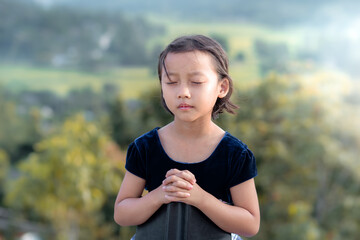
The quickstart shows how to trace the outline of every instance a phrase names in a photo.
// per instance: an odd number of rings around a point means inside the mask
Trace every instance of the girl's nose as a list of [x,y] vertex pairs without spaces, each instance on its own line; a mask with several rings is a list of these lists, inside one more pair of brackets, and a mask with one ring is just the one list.
[[178,94],[178,98],[190,98],[191,94],[190,96],[190,92],[188,86],[184,85],[181,85],[179,88]]

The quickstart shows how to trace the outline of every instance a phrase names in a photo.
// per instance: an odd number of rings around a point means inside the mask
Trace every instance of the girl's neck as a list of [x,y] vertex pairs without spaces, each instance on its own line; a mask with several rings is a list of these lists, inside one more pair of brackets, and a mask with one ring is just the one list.
[[208,121],[204,121],[190,122],[192,123],[187,122],[177,121],[176,119],[168,125],[169,129],[170,130],[179,137],[181,138],[188,139],[195,139],[210,136],[217,132],[223,131],[223,130],[210,120]]

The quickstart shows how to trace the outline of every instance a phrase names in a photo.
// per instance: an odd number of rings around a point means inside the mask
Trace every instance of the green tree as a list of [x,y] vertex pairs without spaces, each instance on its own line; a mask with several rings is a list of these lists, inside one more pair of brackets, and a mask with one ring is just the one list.
[[126,148],[131,141],[132,141],[134,136],[132,135],[131,130],[128,125],[130,125],[127,113],[128,113],[127,109],[125,107],[123,102],[120,97],[114,101],[110,104],[109,115],[109,122],[111,130],[111,135],[113,140],[114,139],[118,145],[124,148]]
[[171,114],[167,111],[165,109],[162,103],[161,92],[158,88],[154,88],[142,94],[140,98],[140,106],[138,109],[138,114],[139,114],[138,118],[142,127],[141,126],[141,131],[145,131],[153,128],[163,126],[170,122],[173,118]]
[[110,199],[112,203],[120,185],[124,170],[124,161],[115,161],[109,158],[107,151],[110,141],[109,137],[105,134],[93,123],[87,122],[83,116],[79,115],[67,120],[62,127],[54,134],[36,144],[34,153],[18,165],[19,177],[10,181],[6,198],[6,203],[12,208],[35,214],[51,222],[57,234],[56,239],[110,239],[116,230],[115,222],[107,222],[103,219],[109,219],[101,211]]
[[4,205],[3,204],[3,200],[5,183],[8,177],[8,173],[10,165],[6,152],[1,149],[0,150],[0,206]]
[[228,40],[227,38],[222,35],[214,33],[215,34],[210,34],[210,37],[217,41],[227,53],[230,51]]
[[7,154],[11,162],[16,162],[33,150],[33,144],[40,139],[41,135],[40,130],[40,114],[38,109],[34,107],[30,108],[25,108],[25,107],[7,99],[6,89],[5,89],[0,86],[0,133],[0,148],[4,150]]
[[[339,139],[334,137],[340,128],[330,122],[332,114],[329,110],[329,100],[325,100],[316,90],[315,79],[310,85],[306,85],[302,79],[293,78],[291,82],[288,78],[272,75],[253,88],[238,92],[242,99],[240,111],[235,121],[229,123],[230,130],[246,142],[255,153],[257,160],[259,174],[256,179],[261,207],[262,222],[261,231],[254,239],[339,239],[343,237],[347,239],[354,239],[359,235],[358,224],[360,207],[356,198],[360,191],[359,186],[359,180],[347,165],[342,164],[340,152],[343,144]],[[351,204],[352,214],[346,202],[346,198]],[[340,219],[347,223],[339,223]]]

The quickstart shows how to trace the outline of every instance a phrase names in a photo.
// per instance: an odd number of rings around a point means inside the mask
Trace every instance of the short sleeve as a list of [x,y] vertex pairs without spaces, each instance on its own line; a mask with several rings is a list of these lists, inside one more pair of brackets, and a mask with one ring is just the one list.
[[125,166],[126,170],[139,177],[145,179],[146,174],[146,170],[145,165],[146,167],[145,161],[141,156],[138,148],[137,147],[135,142],[134,142],[130,144],[127,151],[126,161],[126,165]]
[[246,148],[241,152],[240,156],[237,154],[231,159],[230,166],[229,188],[230,188],[257,176],[257,171],[255,158],[253,154],[249,149]]

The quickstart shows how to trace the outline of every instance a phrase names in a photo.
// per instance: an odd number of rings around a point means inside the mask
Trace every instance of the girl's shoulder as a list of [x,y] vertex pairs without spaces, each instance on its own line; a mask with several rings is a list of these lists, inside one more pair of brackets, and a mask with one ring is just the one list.
[[157,144],[159,138],[158,135],[157,130],[160,128],[158,127],[155,128],[143,134],[135,139],[129,146],[134,145],[138,148],[148,147],[154,144]]
[[[253,154],[246,144],[239,139],[228,132],[226,130],[225,134],[220,142],[213,152],[210,157],[212,159],[228,159],[229,163],[233,161],[237,161],[240,159],[242,161],[248,158],[253,158]],[[213,161],[206,161],[210,163]]]
[[226,131],[224,137],[222,141],[224,146],[229,148],[232,149],[248,150],[248,147],[243,141]]

